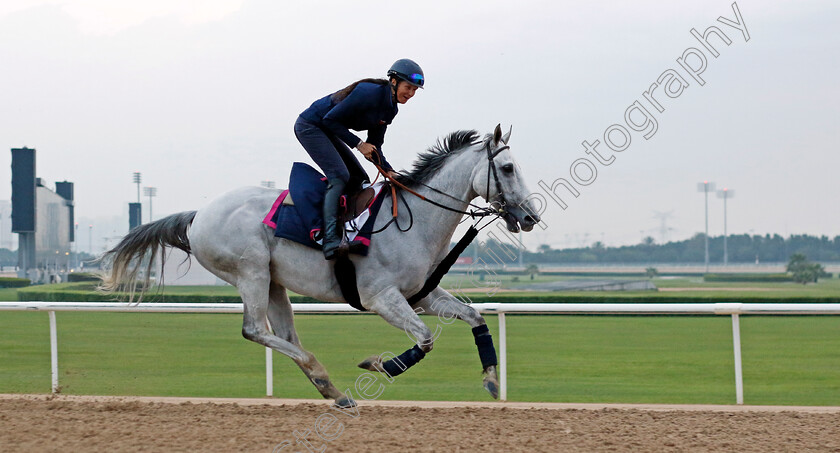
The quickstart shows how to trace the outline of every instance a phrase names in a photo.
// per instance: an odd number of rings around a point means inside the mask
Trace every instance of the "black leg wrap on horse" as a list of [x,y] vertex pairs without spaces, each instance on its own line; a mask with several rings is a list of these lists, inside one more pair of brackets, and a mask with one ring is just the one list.
[[402,373],[425,357],[425,354],[419,346],[415,345],[414,347],[406,351],[400,355],[383,363],[383,368],[388,375],[392,377],[396,376]]
[[475,338],[475,343],[478,349],[479,356],[482,364],[483,370],[490,366],[497,366],[497,358],[491,335],[488,328],[485,324],[473,328],[472,331]]

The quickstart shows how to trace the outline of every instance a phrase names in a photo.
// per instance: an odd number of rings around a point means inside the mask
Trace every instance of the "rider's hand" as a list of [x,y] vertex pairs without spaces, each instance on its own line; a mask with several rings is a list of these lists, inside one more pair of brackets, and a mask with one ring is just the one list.
[[366,159],[370,160],[372,159],[372,155],[376,150],[376,146],[366,142],[361,142],[356,148],[364,155]]

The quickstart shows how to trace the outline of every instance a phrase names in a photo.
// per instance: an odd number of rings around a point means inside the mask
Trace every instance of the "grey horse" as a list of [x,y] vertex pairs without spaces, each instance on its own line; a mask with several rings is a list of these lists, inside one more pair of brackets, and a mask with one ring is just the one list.
[[[409,210],[414,217],[414,225],[406,232],[392,226],[373,236],[367,256],[350,256],[357,271],[358,291],[362,307],[377,314],[394,327],[405,330],[417,344],[400,356],[389,358],[373,356],[360,363],[360,367],[392,376],[401,373],[421,359],[433,348],[433,333],[418,316],[418,312],[463,320],[472,327],[483,368],[483,384],[494,398],[499,398],[495,351],[484,319],[477,311],[438,286],[412,308],[406,300],[422,288],[427,278],[447,253],[453,235],[471,200],[481,196],[496,207],[511,232],[530,231],[540,220],[531,202],[521,169],[515,162],[507,144],[510,137],[498,127],[482,139],[476,131],[461,131],[453,133],[419,156],[411,172],[402,174],[399,179],[419,194],[449,210],[407,194],[398,204],[400,224],[407,225]],[[104,276],[102,288],[106,291],[128,288],[133,295],[144,269],[146,282],[157,255],[165,256],[165,247],[177,247],[193,255],[203,267],[238,289],[244,305],[243,337],[291,357],[324,397],[343,407],[354,406],[355,402],[333,386],[325,368],[302,346],[294,326],[292,309],[287,290],[327,302],[345,303],[333,270],[334,262],[324,260],[320,251],[274,236],[272,230],[261,222],[280,192],[275,189],[248,187],[234,190],[217,198],[201,210],[178,213],[134,229],[114,248],[101,257],[110,267]],[[391,219],[392,201],[389,197],[384,200],[374,227],[378,230]]]

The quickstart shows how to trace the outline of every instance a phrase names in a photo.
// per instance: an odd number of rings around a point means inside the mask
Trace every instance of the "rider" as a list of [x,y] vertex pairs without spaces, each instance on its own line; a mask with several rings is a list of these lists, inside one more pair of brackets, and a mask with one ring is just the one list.
[[[400,59],[393,64],[387,73],[388,79],[362,79],[336,92],[316,101],[297,118],[294,127],[296,138],[327,177],[327,186],[323,208],[324,225],[323,238],[323,251],[326,259],[330,260],[341,254],[347,254],[348,248],[338,216],[339,200],[346,186],[352,192],[358,190],[364,181],[370,181],[350,148],[355,148],[368,159],[380,165],[390,178],[397,175],[381,151],[386,129],[398,112],[398,104],[405,104],[424,83],[423,71],[417,63],[408,59]],[[348,129],[368,131],[367,140],[362,140]]]

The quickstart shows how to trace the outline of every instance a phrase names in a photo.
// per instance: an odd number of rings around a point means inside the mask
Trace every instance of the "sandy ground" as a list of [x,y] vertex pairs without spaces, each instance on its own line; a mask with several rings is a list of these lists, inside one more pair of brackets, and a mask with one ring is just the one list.
[[412,451],[429,452],[506,451],[564,452],[621,451],[724,451],[728,452],[809,451],[840,452],[840,407],[685,406],[573,405],[534,403],[472,403],[363,401],[357,411],[340,411],[321,401],[297,400],[237,400],[165,398],[91,397],[0,395],[0,452],[97,452],[101,451],[186,452],[282,451],[379,452]]

